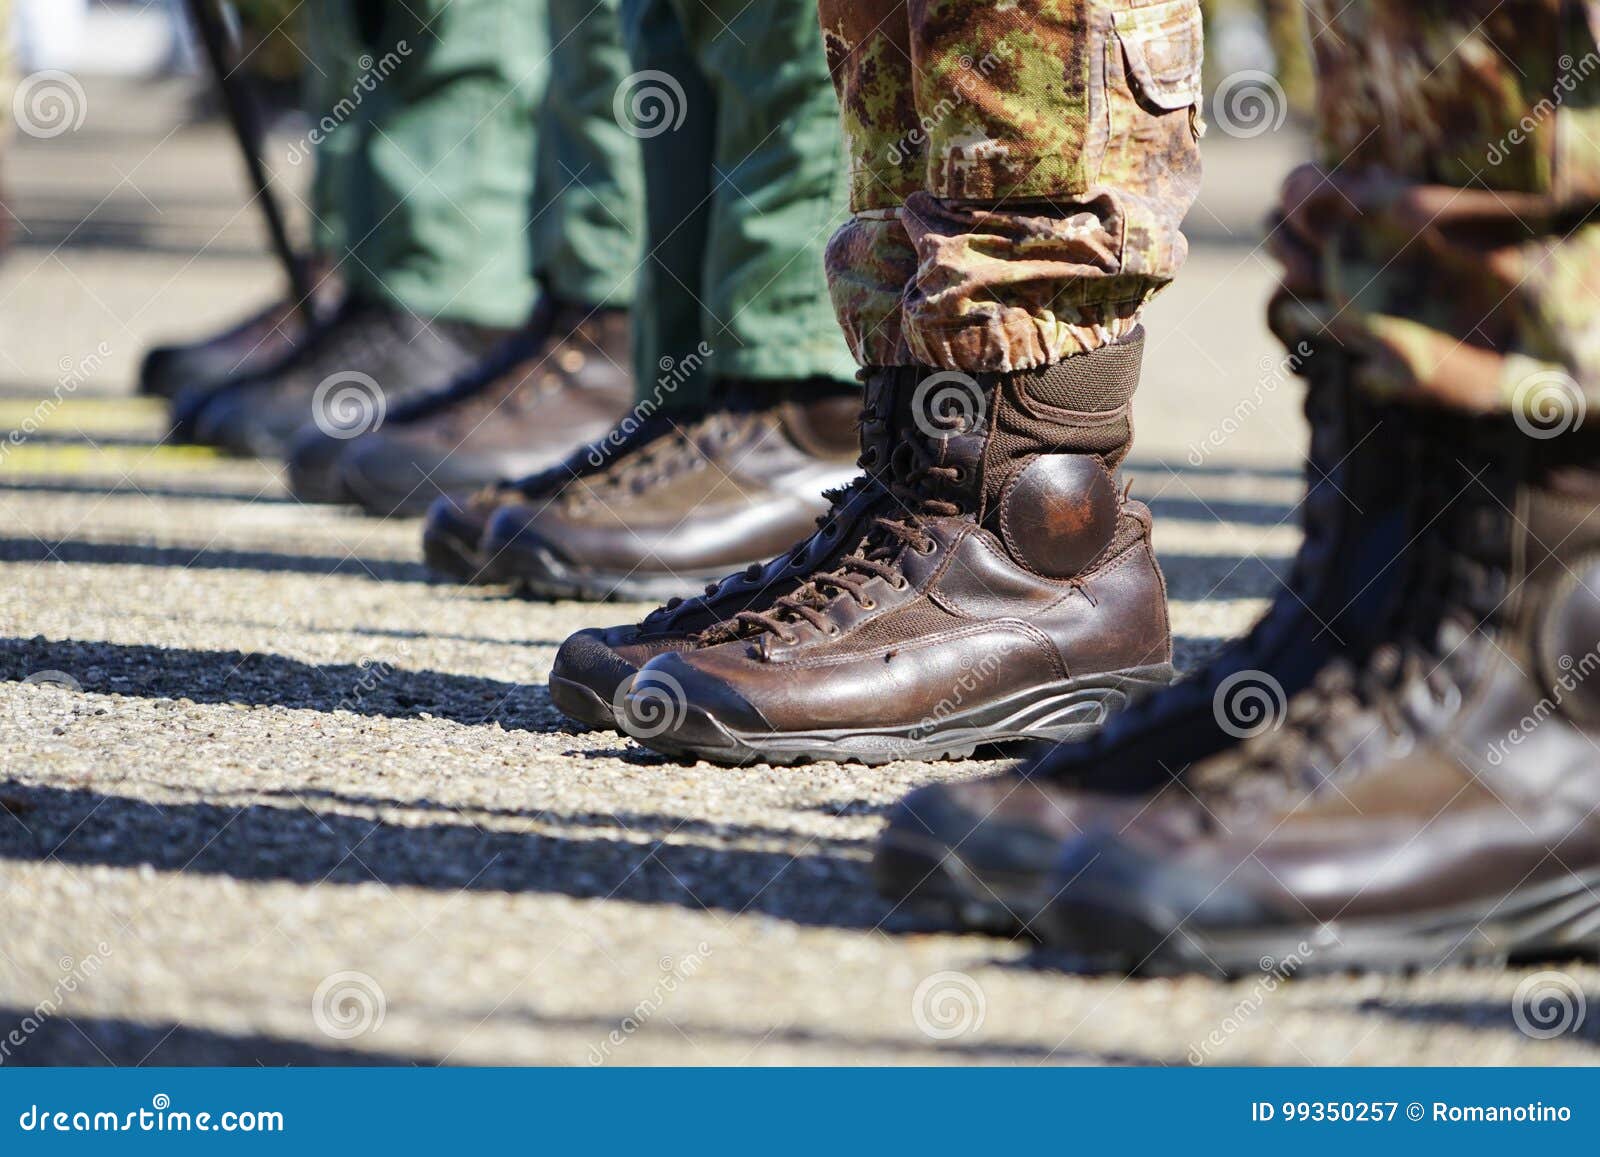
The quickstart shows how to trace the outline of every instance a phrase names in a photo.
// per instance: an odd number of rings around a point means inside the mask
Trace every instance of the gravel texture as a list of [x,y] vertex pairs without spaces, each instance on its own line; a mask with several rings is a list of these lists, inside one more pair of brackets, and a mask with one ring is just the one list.
[[[884,810],[911,786],[1000,768],[1002,762],[739,770],[671,764],[610,733],[578,733],[552,708],[543,683],[557,645],[576,627],[637,616],[645,607],[531,603],[427,582],[413,525],[293,503],[276,468],[163,445],[160,409],[126,396],[138,353],[153,338],[222,321],[273,289],[225,142],[213,128],[170,129],[180,92],[92,85],[85,128],[52,141],[20,142],[13,205],[27,229],[0,276],[1,424],[13,428],[45,407],[41,433],[0,459],[0,880],[9,920],[0,956],[0,1031],[18,1025],[23,1045],[0,1044],[0,1061],[31,1063],[1192,1063],[1591,1063],[1600,1055],[1600,1012],[1548,1041],[1518,1031],[1513,994],[1534,971],[1443,970],[1413,977],[1152,981],[1078,975],[1023,942],[952,933],[924,914],[895,910],[872,894],[866,865]],[[1267,190],[1299,146],[1292,138],[1218,143],[1189,273],[1154,310],[1134,491],[1154,506],[1182,661],[1192,661],[1255,618],[1294,549],[1301,425],[1296,388],[1270,379],[1275,353],[1256,316],[1271,275],[1251,231]],[[103,342],[111,351],[65,403],[51,404],[59,373]],[[1600,970],[1556,963],[1574,992],[1600,992]]]

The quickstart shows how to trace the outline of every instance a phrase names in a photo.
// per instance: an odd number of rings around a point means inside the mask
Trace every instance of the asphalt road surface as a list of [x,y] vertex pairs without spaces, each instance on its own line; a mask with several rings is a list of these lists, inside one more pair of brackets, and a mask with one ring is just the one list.
[[[1000,763],[730,770],[667,763],[611,733],[578,733],[552,708],[543,683],[556,647],[575,627],[635,617],[646,607],[537,604],[427,582],[414,524],[295,504],[277,467],[164,444],[160,409],[130,397],[133,366],[151,339],[200,332],[274,292],[274,275],[227,142],[214,127],[177,127],[184,97],[175,87],[88,84],[84,123],[50,140],[21,137],[6,166],[20,243],[0,270],[0,429],[36,431],[0,456],[0,940],[0,1063],[1150,1063],[1589,1063],[1600,1040],[1600,969],[1567,961],[1508,972],[1448,969],[1407,977],[1150,981],[1077,975],[1024,942],[950,933],[923,914],[894,910],[870,891],[866,862],[885,807],[916,784],[982,773]],[[1259,214],[1301,142],[1279,133],[1251,141],[1216,139],[1187,275],[1152,311],[1150,365],[1140,402],[1135,494],[1153,504],[1184,662],[1251,622],[1295,547],[1302,427],[1297,387],[1272,373],[1278,357],[1259,320],[1272,269],[1257,247]],[[1566,1030],[1546,1037],[1527,1012],[1529,993],[1553,985],[1570,999]]]

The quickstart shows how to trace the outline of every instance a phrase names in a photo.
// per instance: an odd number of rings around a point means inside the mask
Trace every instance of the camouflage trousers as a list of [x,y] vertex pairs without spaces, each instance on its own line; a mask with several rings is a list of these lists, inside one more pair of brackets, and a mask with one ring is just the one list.
[[866,365],[921,363],[952,369],[1008,371],[1038,366],[1115,341],[1135,328],[1144,304],[1172,279],[1187,253],[1179,224],[1198,191],[1202,38],[1198,0],[818,0],[821,22],[851,159],[851,217],[828,245],[827,268],[836,311],[856,359]]
[[1510,410],[1537,421],[1571,424],[1600,393],[1600,50],[1600,0],[1309,0],[1318,84],[1318,161],[1290,176],[1270,243],[1287,270],[1270,312],[1273,329],[1288,342],[1333,339],[1358,353],[1358,381],[1385,395],[1486,412]]

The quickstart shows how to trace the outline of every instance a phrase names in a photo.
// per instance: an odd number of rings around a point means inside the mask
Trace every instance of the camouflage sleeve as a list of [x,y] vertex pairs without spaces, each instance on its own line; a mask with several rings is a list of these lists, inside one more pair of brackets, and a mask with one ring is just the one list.
[[1359,380],[1375,391],[1481,411],[1513,410],[1535,420],[1581,406],[1600,386],[1600,226],[1590,222],[1600,202],[1600,3],[1559,0],[1467,0],[1422,4],[1385,0],[1313,0],[1318,81],[1318,160],[1286,181],[1273,247],[1287,268],[1271,310],[1272,327],[1290,343],[1327,334],[1361,354]]
[[852,219],[829,247],[829,267],[837,311],[859,359],[868,364],[913,361],[959,370],[1011,370],[1040,365],[1114,341],[1135,327],[1144,302],[1171,280],[1187,251],[1178,225],[1198,190],[1202,39],[1197,0],[823,0],[820,12],[852,160]]

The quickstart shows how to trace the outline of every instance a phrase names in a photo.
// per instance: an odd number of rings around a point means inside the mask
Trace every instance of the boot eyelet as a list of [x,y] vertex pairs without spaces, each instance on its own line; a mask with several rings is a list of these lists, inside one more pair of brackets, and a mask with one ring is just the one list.
[[938,546],[936,542],[930,540],[924,545],[920,544],[914,548],[919,555],[930,556],[937,552]]
[[870,611],[876,609],[879,604],[873,599],[869,598],[859,603],[860,609]]
[[836,637],[841,634],[841,630],[837,624],[830,624],[825,633],[830,637]]
[[902,592],[908,589],[910,585],[908,581],[902,577],[894,584],[892,589]]

